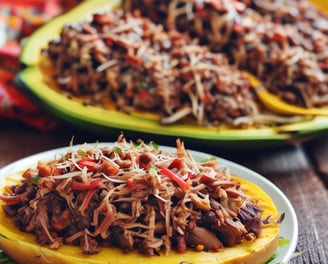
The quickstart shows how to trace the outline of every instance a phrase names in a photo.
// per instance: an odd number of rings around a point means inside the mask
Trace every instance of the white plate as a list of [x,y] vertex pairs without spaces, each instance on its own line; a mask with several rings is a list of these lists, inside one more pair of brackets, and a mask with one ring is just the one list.
[[[229,167],[232,174],[250,181],[254,183],[264,190],[272,199],[276,206],[278,211],[285,212],[285,218],[280,227],[280,236],[283,241],[289,241],[283,246],[279,246],[273,259],[268,264],[288,263],[293,254],[297,244],[298,234],[298,223],[295,211],[289,200],[282,192],[282,191],[271,182],[259,174],[247,168],[230,161],[217,157],[220,164],[225,164]],[[1,181],[6,175],[12,175],[27,168],[36,166],[38,160],[49,160],[54,159],[57,155],[65,153],[70,147],[64,147],[51,150],[29,156],[12,163],[4,167],[0,170],[0,188],[4,185],[4,181]],[[196,151],[188,150],[191,155],[197,160],[205,160],[214,156]],[[171,147],[161,146],[161,149],[174,152],[177,150]],[[99,147],[106,145],[109,146],[114,143],[98,143]],[[79,147],[76,144],[74,148]]]

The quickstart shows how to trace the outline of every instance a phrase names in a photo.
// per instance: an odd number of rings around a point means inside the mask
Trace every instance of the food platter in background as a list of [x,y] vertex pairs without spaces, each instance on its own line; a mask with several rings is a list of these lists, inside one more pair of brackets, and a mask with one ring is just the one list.
[[[55,116],[73,125],[96,133],[103,134],[115,133],[118,131],[124,131],[127,135],[132,134],[137,134],[142,136],[151,135],[156,138],[169,137],[175,138],[179,137],[186,141],[200,143],[211,146],[234,146],[238,147],[251,146],[273,146],[299,143],[324,133],[328,130],[328,117],[323,117],[305,118],[298,122],[282,125],[257,128],[252,128],[242,129],[223,126],[224,125],[208,127],[191,124],[177,124],[166,126],[160,125],[158,116],[143,112],[136,112],[133,114],[127,114],[119,112],[114,109],[106,109],[94,106],[84,104],[78,100],[73,100],[51,88],[43,81],[43,73],[39,66],[40,55],[41,49],[45,47],[49,41],[58,35],[63,25],[69,22],[83,20],[82,14],[87,17],[100,8],[108,10],[119,6],[121,1],[115,0],[99,0],[97,1],[86,1],[79,5],[68,13],[58,17],[49,22],[39,29],[28,38],[25,43],[21,54],[20,61],[24,68],[17,76],[17,81],[20,87],[35,100],[36,103]],[[313,1],[318,2],[320,7],[328,9],[328,1]]]

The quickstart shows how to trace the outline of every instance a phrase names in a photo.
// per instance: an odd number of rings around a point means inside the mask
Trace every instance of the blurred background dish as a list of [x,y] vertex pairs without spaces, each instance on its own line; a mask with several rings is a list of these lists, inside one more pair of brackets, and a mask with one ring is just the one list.
[[138,111],[129,114],[125,114],[114,109],[107,109],[83,104],[80,100],[72,100],[54,90],[43,82],[42,72],[38,66],[41,50],[46,47],[48,42],[57,36],[65,23],[75,21],[80,21],[83,16],[90,18],[91,13],[101,7],[102,10],[111,9],[120,5],[120,1],[97,1],[97,4],[86,1],[68,13],[52,20],[29,37],[24,46],[21,54],[20,61],[26,68],[19,73],[17,77],[17,81],[23,89],[35,99],[35,102],[47,111],[62,120],[97,133],[108,133],[114,130],[124,130],[128,133],[139,133],[143,135],[154,135],[160,137],[166,136],[173,137],[180,137],[185,140],[196,141],[201,141],[205,144],[215,144],[220,145],[239,146],[272,145],[301,142],[323,133],[328,129],[328,119],[324,117],[297,117],[292,116],[287,124],[277,125],[275,122],[268,126],[259,126],[248,128],[233,128],[224,125],[216,126],[203,126],[191,124],[177,124],[166,126],[161,125],[159,121],[159,117],[154,114]]

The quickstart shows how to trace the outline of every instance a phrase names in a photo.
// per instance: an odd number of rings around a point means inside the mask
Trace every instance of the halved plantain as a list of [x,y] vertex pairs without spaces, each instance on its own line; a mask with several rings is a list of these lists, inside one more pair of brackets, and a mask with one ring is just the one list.
[[[12,218],[6,216],[1,207],[0,209],[0,248],[14,260],[19,264],[31,263],[44,264],[48,263],[57,264],[71,264],[75,263],[84,264],[99,264],[104,263],[127,264],[152,264],[150,263],[163,264],[169,263],[176,264],[182,263],[195,264],[224,264],[239,263],[248,264],[266,263],[274,254],[278,245],[279,231],[279,224],[273,224],[264,226],[261,234],[258,239],[252,242],[245,241],[241,244],[233,247],[226,247],[222,252],[197,252],[190,250],[183,254],[172,252],[169,256],[165,256],[162,252],[161,256],[148,257],[135,252],[124,254],[120,249],[102,248],[98,254],[89,256],[83,255],[80,247],[76,246],[64,245],[57,250],[53,250],[37,244],[35,235],[29,233],[21,232],[13,223]],[[238,177],[232,177],[233,180],[239,182],[246,194],[258,201],[258,205],[264,210],[263,218],[269,215],[278,215],[277,209],[271,198],[259,187],[251,182]],[[20,178],[19,174],[11,176],[7,176],[4,180],[0,182],[0,191],[6,186],[16,183]]]
[[[199,140],[206,145],[212,146],[245,147],[253,147],[274,146],[303,141],[303,137],[310,138],[328,129],[328,122],[322,121],[319,125],[311,119],[307,119],[295,128],[290,129],[290,125],[284,125],[264,127],[254,127],[246,129],[231,128],[223,125],[218,127],[205,127],[192,124],[178,124],[170,126],[162,126],[158,123],[159,118],[153,115],[142,113],[137,113],[129,115],[112,110],[104,109],[97,107],[83,105],[80,101],[71,100],[49,87],[43,80],[43,76],[39,66],[41,57],[40,53],[42,49],[47,47],[48,42],[52,39],[57,37],[64,24],[71,22],[84,20],[95,11],[109,10],[120,6],[121,0],[86,0],[64,15],[55,18],[50,21],[31,35],[25,42],[20,57],[20,62],[26,68],[17,75],[17,81],[22,89],[38,104],[48,112],[67,122],[87,130],[107,135],[111,133],[116,134],[118,130],[123,130],[127,133],[137,133],[143,136],[154,135],[159,138],[164,137],[173,137],[171,138],[181,137],[186,140],[191,144],[199,144]],[[318,3],[328,11],[328,1],[311,0]]]

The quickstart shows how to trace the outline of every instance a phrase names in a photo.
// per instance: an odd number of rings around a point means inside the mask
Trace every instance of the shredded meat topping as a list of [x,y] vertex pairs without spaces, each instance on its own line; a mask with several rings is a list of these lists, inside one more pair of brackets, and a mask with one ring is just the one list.
[[[62,29],[59,39],[50,41],[48,46],[43,52],[50,60],[54,69],[54,77],[61,89],[79,97],[90,95],[84,102],[88,104],[94,104],[105,106],[109,98],[117,109],[128,113],[136,109],[155,112],[161,114],[161,124],[171,124],[187,119],[192,122],[200,125],[225,124],[236,126],[249,126],[255,123],[254,117],[258,114],[259,110],[254,94],[250,88],[250,84],[245,73],[238,70],[230,64],[226,56],[222,54],[210,52],[208,47],[199,45],[187,36],[176,31],[165,32],[162,26],[154,24],[147,18],[141,17],[137,14],[124,14],[121,10],[94,14],[92,20],[74,24],[67,25]],[[248,117],[242,122],[233,122],[240,117]]]
[[129,142],[121,135],[115,145],[98,147],[85,144],[76,148],[70,149],[55,160],[38,162],[36,167],[27,169],[22,175],[24,179],[21,184],[6,188],[7,193],[1,195],[0,199],[5,202],[4,211],[13,218],[14,222],[21,230],[37,234],[37,242],[55,249],[64,244],[80,245],[84,254],[97,254],[101,246],[118,247],[125,253],[135,250],[148,255],[169,254],[172,249],[181,252],[201,246],[205,251],[219,251],[225,246],[230,246],[241,243],[245,239],[256,239],[261,233],[263,225],[271,221],[267,218],[262,221],[262,209],[248,196],[242,190],[240,184],[232,180],[228,168],[218,165],[216,160],[197,162],[186,150],[183,143],[177,139],[177,152],[173,153],[161,150],[155,143]]
[[255,74],[272,93],[276,94],[287,102],[307,107],[323,106],[328,104],[328,16],[306,0],[238,0],[234,1],[218,0],[173,0],[169,1],[163,0],[136,1],[124,0],[122,5],[126,11],[138,10],[145,16],[160,24],[164,25],[167,30],[177,30],[198,38],[201,43],[209,46],[212,51],[228,54],[229,59],[241,69],[245,69]]

